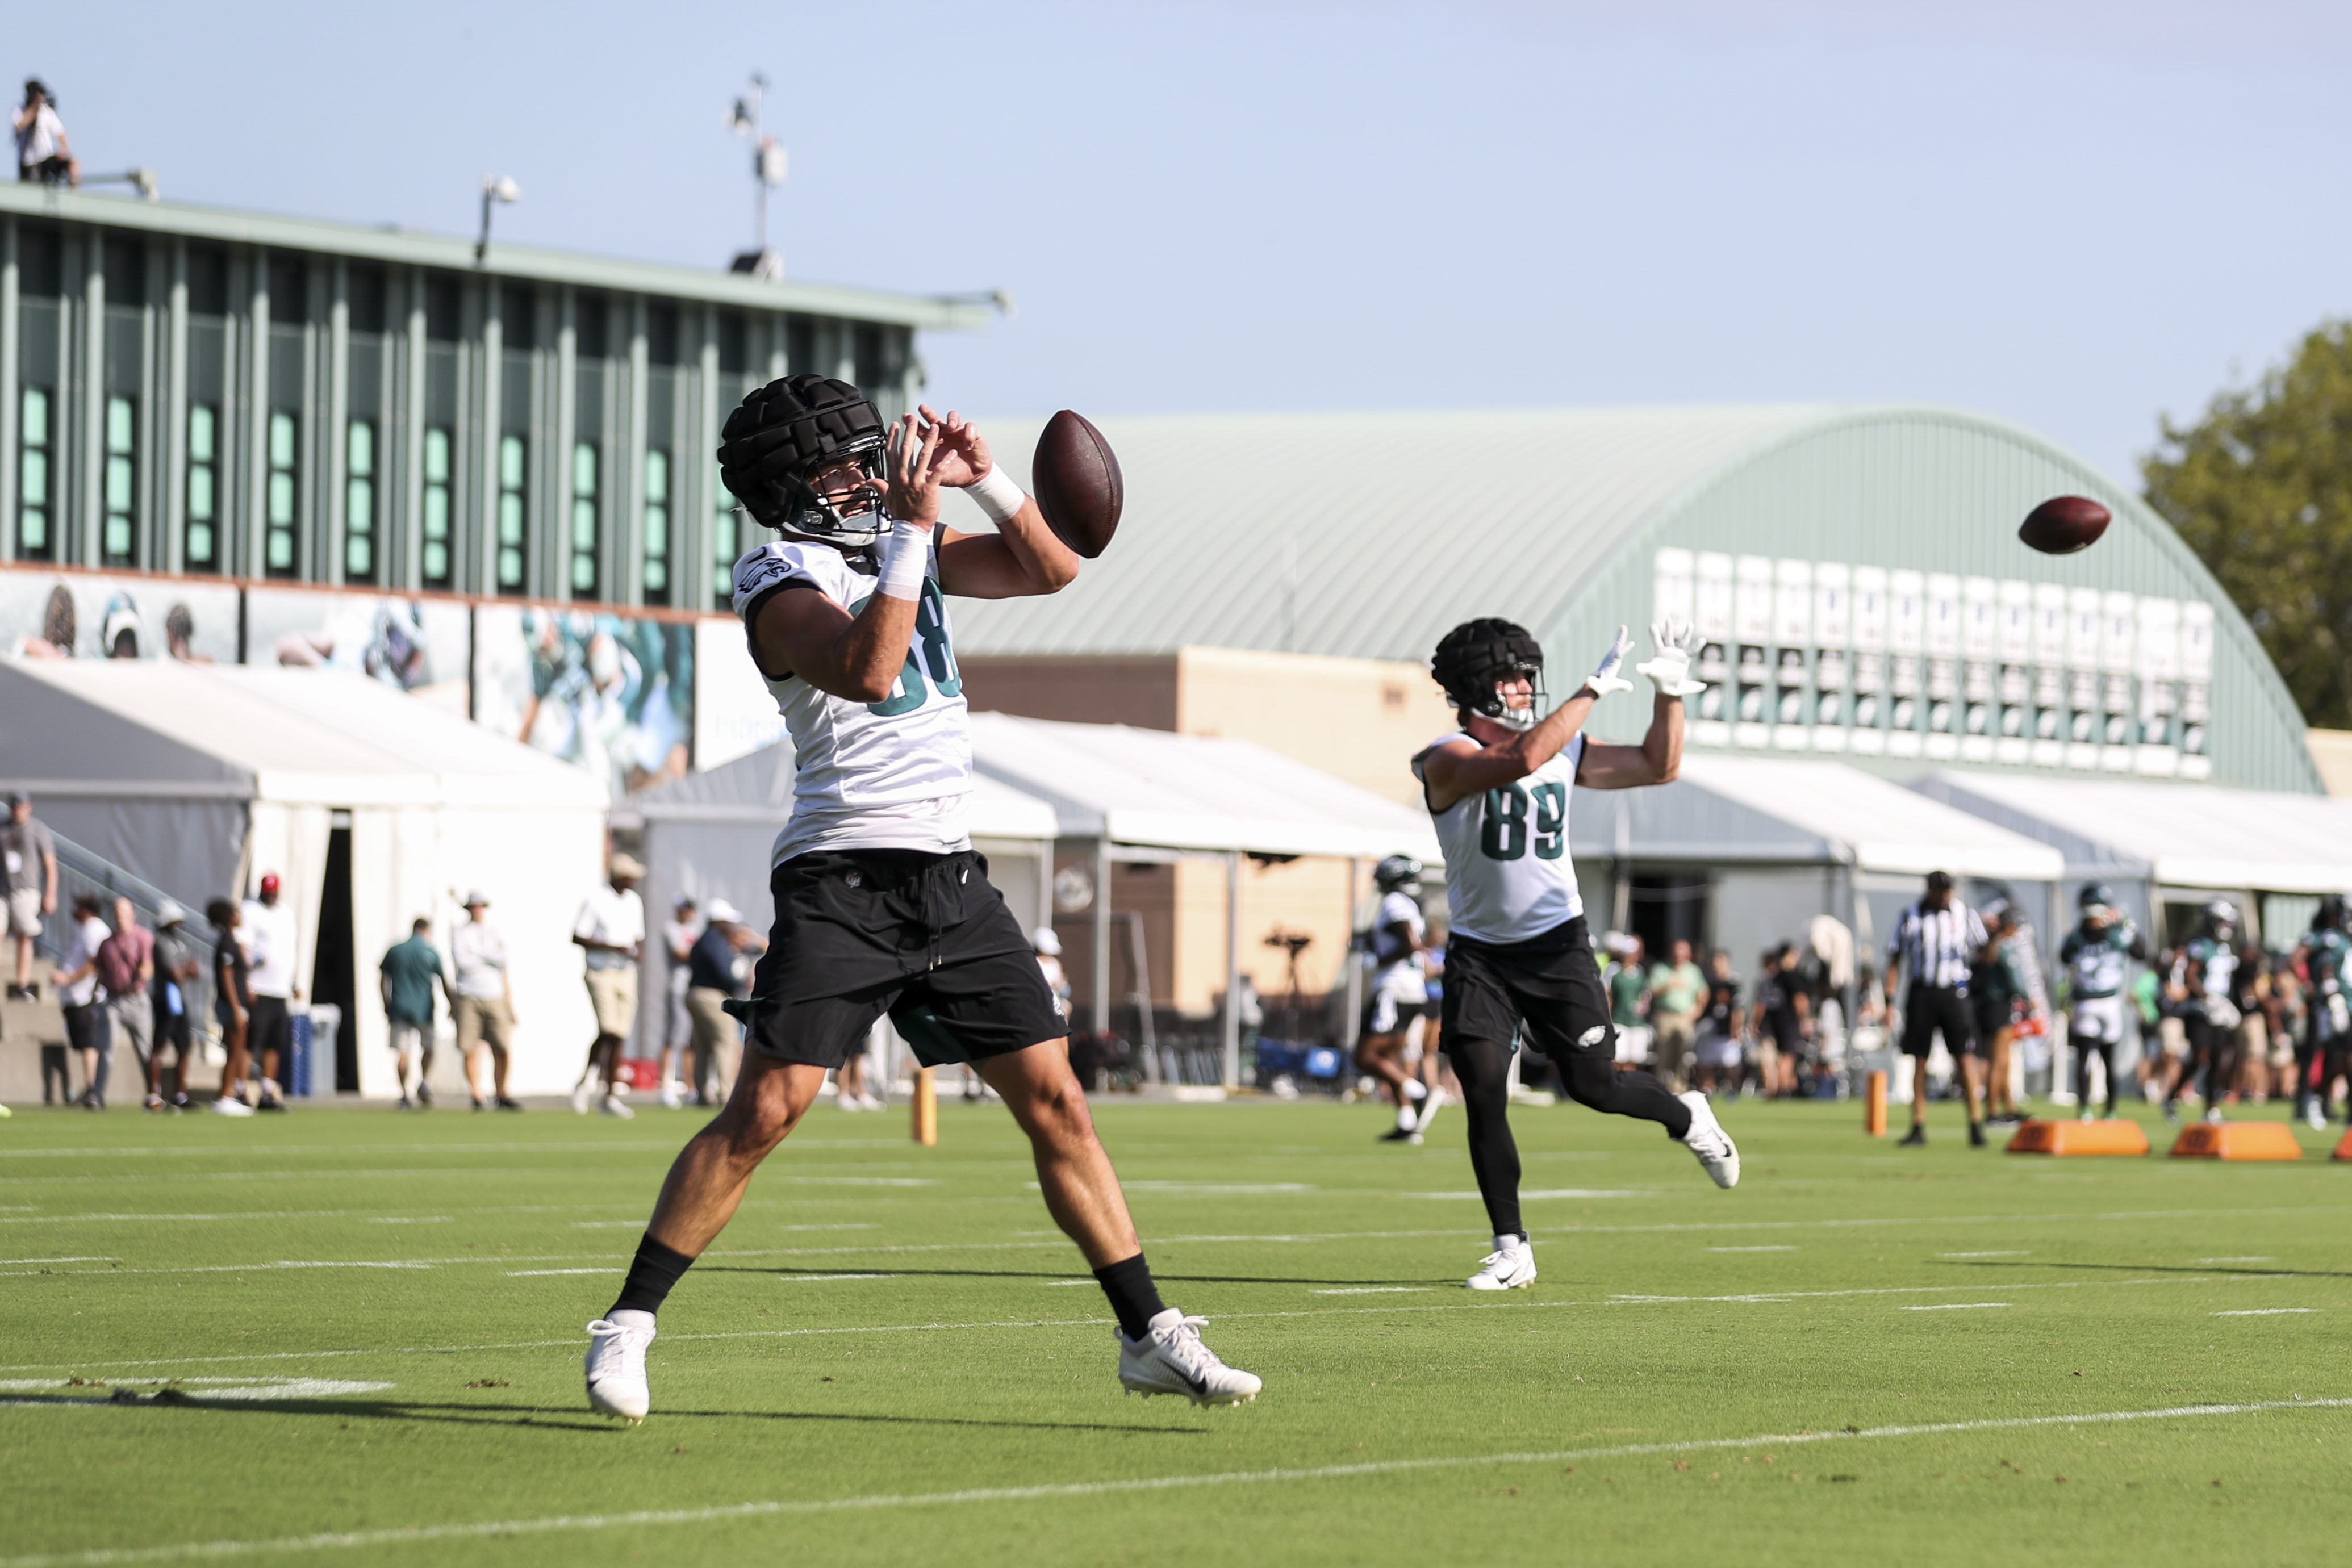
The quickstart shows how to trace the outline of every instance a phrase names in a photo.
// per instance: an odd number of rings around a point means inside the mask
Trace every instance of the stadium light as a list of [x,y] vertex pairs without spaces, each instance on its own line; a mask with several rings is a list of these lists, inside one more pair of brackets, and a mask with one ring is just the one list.
[[522,200],[519,183],[510,176],[492,176],[485,174],[481,182],[481,207],[480,226],[476,253],[477,266],[484,264],[489,241],[494,204],[515,204]]
[[761,113],[768,81],[763,73],[752,73],[747,92],[735,99],[726,121],[730,132],[751,142],[755,203],[754,249],[732,257],[729,270],[774,281],[783,277],[781,257],[768,246],[767,195],[770,189],[782,185],[788,174],[788,157],[785,147],[761,131]]

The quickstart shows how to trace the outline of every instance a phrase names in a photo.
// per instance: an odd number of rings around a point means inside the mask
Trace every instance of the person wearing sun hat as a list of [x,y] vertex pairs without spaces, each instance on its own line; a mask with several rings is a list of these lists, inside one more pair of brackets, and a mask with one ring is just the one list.
[[451,932],[450,949],[455,995],[452,1008],[458,1051],[466,1069],[475,1111],[488,1107],[478,1048],[486,1048],[491,1060],[491,1090],[499,1110],[519,1111],[522,1108],[509,1093],[509,1051],[515,1024],[504,939],[485,919],[490,902],[486,894],[475,889],[465,894],[463,904],[469,919]]
[[646,934],[645,909],[635,886],[646,874],[644,865],[630,854],[616,852],[611,859],[607,884],[594,890],[583,903],[572,930],[572,942],[585,950],[585,982],[594,1011],[597,1030],[583,1073],[572,1094],[573,1109],[580,1114],[587,1113],[601,1073],[604,1114],[626,1119],[634,1113],[619,1096],[617,1083],[624,1045],[633,1029],[637,1009],[637,967]]

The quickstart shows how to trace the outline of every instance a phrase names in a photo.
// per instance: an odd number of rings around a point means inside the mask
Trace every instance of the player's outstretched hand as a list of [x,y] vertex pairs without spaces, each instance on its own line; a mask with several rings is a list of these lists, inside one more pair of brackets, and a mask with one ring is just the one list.
[[1613,642],[1599,664],[1582,685],[1582,689],[1591,691],[1596,699],[1615,692],[1630,690],[1632,683],[1620,675],[1619,670],[1633,646],[1629,628],[1622,624]]
[[993,464],[989,448],[974,424],[951,409],[942,420],[929,405],[919,405],[920,423],[927,431],[935,428],[940,432],[936,470],[940,484],[948,487],[965,488],[985,476]]
[[928,528],[937,523],[940,515],[940,462],[944,426],[928,422],[919,433],[916,414],[904,414],[893,426],[885,446],[887,464],[887,508],[891,517]]
[[1649,677],[1662,695],[1680,698],[1704,692],[1705,685],[1691,675],[1691,666],[1704,641],[1691,622],[1672,619],[1652,623],[1651,632],[1655,650],[1653,659],[1635,667],[1638,673]]

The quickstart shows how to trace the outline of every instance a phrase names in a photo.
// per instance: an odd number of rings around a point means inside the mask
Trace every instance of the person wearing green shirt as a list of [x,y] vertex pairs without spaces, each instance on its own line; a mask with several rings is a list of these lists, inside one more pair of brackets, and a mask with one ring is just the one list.
[[446,998],[453,995],[442,957],[429,938],[429,921],[420,916],[414,924],[411,937],[389,948],[381,965],[381,988],[400,1087],[399,1109],[431,1106],[429,1076],[433,1055],[436,983]]
[[1672,1092],[1680,1093],[1688,1087],[1687,1078],[1697,1019],[1709,991],[1706,977],[1696,962],[1690,942],[1677,939],[1669,946],[1670,962],[1658,964],[1650,970],[1651,1019],[1655,1040],[1655,1070]]

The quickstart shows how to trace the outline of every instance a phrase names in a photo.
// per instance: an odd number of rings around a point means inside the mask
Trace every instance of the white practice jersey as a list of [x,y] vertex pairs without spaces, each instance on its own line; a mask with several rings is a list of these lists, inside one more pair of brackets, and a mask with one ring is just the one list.
[[[1491,944],[1517,943],[1549,932],[1584,912],[1568,845],[1570,801],[1586,738],[1580,733],[1550,760],[1514,783],[1466,797],[1432,817],[1444,856],[1452,934]],[[1459,731],[1440,737],[1413,759],[1413,772],[1420,779],[1428,752],[1459,738],[1483,744]]]
[[[933,545],[908,660],[888,698],[870,705],[829,695],[796,675],[767,682],[795,747],[794,813],[773,844],[772,865],[813,850],[899,848],[942,853],[970,848],[965,807],[972,784],[968,711],[953,652]],[[876,558],[808,541],[771,542],[744,554],[734,566],[733,608],[748,627],[760,602],[782,584],[797,581],[812,585],[855,615],[864,605],[878,581]]]
[[1418,901],[1403,892],[1394,891],[1383,894],[1374,919],[1372,939],[1375,966],[1373,992],[1401,1001],[1419,1002],[1427,1000],[1426,977],[1418,951],[1391,934],[1391,926],[1403,925],[1416,943],[1425,935],[1425,921]]

